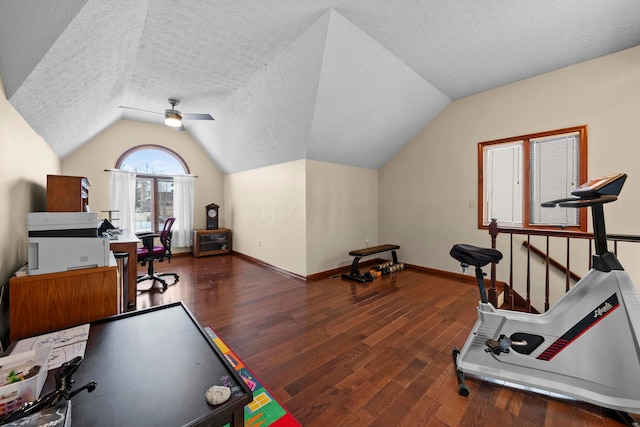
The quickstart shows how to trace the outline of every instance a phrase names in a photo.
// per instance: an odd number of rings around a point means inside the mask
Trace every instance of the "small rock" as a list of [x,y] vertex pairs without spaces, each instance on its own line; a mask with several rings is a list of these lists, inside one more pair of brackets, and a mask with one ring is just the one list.
[[231,392],[230,387],[214,385],[208,389],[205,396],[208,403],[212,405],[218,405],[225,402],[230,398]]

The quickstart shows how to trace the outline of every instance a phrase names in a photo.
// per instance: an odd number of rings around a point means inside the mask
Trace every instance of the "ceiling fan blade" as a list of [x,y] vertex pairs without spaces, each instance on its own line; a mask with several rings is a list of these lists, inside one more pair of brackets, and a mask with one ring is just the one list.
[[119,108],[134,110],[149,113],[156,114],[160,114],[164,115],[164,113],[161,113],[153,111],[145,110],[132,107],[124,106],[119,106]]
[[195,114],[181,113],[183,119],[188,120],[214,120],[214,118],[209,114]]
[[181,126],[173,128],[177,131],[183,131],[187,130],[183,127],[185,126]]

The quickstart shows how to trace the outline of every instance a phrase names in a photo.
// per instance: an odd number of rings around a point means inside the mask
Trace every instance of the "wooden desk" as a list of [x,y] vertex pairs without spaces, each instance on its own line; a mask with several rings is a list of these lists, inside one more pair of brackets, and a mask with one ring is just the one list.
[[[97,386],[93,393],[82,392],[72,398],[72,412],[73,426],[222,426],[229,422],[232,427],[242,427],[244,423],[244,406],[253,400],[252,392],[217,347],[213,345],[202,328],[183,304],[177,303],[131,312],[99,321],[92,322],[84,360],[73,378],[77,387],[95,379]],[[212,385],[222,385],[226,380],[232,388],[232,396],[227,402],[216,406],[207,405],[204,394]],[[44,392],[53,388],[55,369],[49,372]]]
[[119,313],[117,266],[108,266],[53,273],[9,278],[9,291],[10,341],[70,327],[111,316]]
[[126,252],[129,254],[128,285],[128,295],[122,296],[124,297],[125,305],[128,309],[136,309],[137,283],[137,248],[140,240],[134,233],[127,229],[123,229],[121,234],[117,235],[117,240],[110,240],[110,247],[112,251],[117,251]]

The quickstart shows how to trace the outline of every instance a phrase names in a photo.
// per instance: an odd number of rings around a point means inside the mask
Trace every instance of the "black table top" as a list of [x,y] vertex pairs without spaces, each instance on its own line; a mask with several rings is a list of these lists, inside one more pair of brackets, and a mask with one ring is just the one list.
[[[92,380],[97,381],[97,387],[91,394],[84,391],[72,398],[72,425],[77,426],[173,426],[195,425],[221,426],[230,421],[231,414],[252,401],[252,393],[223,355],[210,341],[201,327],[181,302],[139,311],[132,312],[91,323],[90,332],[84,360],[74,376],[74,389]],[[226,385],[232,388],[231,398],[221,405],[211,406],[206,402],[205,393],[212,385]],[[52,378],[56,370],[51,370],[43,392],[53,387]]]

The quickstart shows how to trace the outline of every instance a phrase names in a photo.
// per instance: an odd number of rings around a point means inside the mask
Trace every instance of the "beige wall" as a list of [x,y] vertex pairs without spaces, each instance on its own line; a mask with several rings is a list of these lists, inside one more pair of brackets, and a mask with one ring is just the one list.
[[306,204],[307,229],[306,240],[307,275],[329,270],[351,264],[353,258],[348,256],[349,251],[378,244],[378,217],[377,213],[378,191],[378,171],[309,160],[306,164],[306,187],[307,191]]
[[[28,212],[46,210],[46,174],[59,173],[60,163],[58,158],[39,135],[38,136],[9,103],[6,99],[1,79],[0,81],[0,288],[4,294],[9,279],[18,268],[27,262],[27,235],[26,216]],[[4,337],[8,328],[6,293],[0,302],[0,340]]]
[[[89,200],[90,209],[96,212],[109,209],[109,173],[103,170],[114,168],[117,160],[123,152],[138,145],[151,144],[164,146],[178,153],[186,162],[192,174],[196,175],[194,195],[194,228],[206,228],[205,213],[205,206],[214,202],[222,207],[224,196],[224,179],[222,173],[210,158],[190,136],[187,132],[178,132],[164,125],[156,125],[126,120],[120,120],[62,160],[62,173],[66,175],[85,176],[91,181]],[[226,222],[223,211],[218,225],[223,228]]]
[[300,160],[228,175],[225,178],[225,204],[233,233],[234,250],[302,276],[307,276],[350,264],[352,259],[348,255],[348,251],[366,246],[368,239],[371,245],[377,244],[377,171],[309,160]]
[[299,275],[307,275],[305,243],[306,239],[305,184],[305,160],[295,161],[233,174],[225,175],[225,200],[224,207],[228,222],[233,234],[233,250],[260,260]]
[[[458,271],[458,265],[448,254],[452,244],[460,242],[482,245],[489,245],[488,233],[477,229],[477,142],[584,124],[588,125],[589,177],[624,171],[630,175],[619,201],[606,207],[608,233],[640,234],[640,224],[638,220],[640,185],[640,141],[637,125],[640,114],[640,46],[611,55],[454,101],[412,141],[379,170],[379,235],[381,241],[392,241],[402,246],[403,259],[410,263],[450,271]],[[501,265],[502,279],[506,279],[505,266]]]

